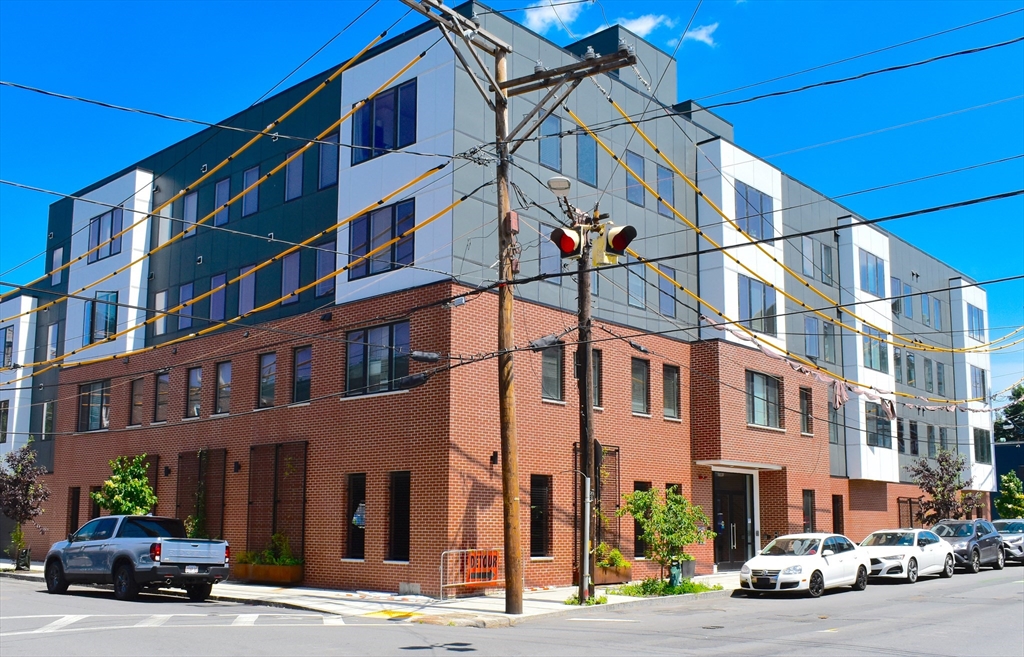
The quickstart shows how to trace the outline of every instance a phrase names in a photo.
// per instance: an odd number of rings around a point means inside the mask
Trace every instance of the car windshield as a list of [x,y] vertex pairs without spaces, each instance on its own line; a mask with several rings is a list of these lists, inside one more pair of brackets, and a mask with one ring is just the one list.
[[993,521],[998,532],[1009,534],[1024,534],[1024,521],[1017,520],[1013,521],[1009,520]]
[[932,531],[941,537],[968,537],[974,534],[973,524],[967,523],[951,523],[949,524],[940,524],[933,527]]
[[760,554],[767,556],[792,556],[813,555],[818,554],[821,540],[817,538],[782,538],[772,541]]
[[862,542],[861,546],[914,546],[914,532],[877,532],[870,535]]

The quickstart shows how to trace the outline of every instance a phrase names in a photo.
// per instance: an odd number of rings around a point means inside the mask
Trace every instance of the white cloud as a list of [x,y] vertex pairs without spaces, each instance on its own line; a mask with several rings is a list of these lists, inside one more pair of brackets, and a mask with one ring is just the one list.
[[692,40],[704,43],[712,47],[716,46],[713,35],[719,26],[718,21],[709,25],[699,26],[691,29],[686,32],[683,37],[683,41]]
[[542,0],[525,9],[525,25],[530,29],[540,34],[544,34],[554,27],[556,28],[567,27],[573,23],[580,14],[585,5],[583,3],[562,5],[553,8],[548,0]]
[[670,28],[676,26],[676,20],[664,15],[646,14],[635,18],[618,18],[617,23],[641,37],[646,37],[656,29],[663,26]]

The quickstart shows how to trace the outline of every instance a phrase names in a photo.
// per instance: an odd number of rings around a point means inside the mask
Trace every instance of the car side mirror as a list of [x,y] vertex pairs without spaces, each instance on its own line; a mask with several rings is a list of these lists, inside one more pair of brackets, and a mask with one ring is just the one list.
[[73,533],[69,533],[67,536],[67,542],[69,543],[73,543],[74,541],[74,535]]
[[927,541],[923,539],[919,539],[917,545],[922,548],[926,547],[928,545]]
[[827,549],[822,552],[822,556],[825,557],[829,557],[834,555],[835,553],[832,549]]

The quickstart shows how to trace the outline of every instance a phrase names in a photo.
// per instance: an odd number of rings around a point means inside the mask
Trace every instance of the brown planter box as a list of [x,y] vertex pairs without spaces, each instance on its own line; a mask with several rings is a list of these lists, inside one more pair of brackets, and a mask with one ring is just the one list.
[[597,566],[593,577],[595,585],[616,584],[628,583],[631,579],[631,565],[627,565],[619,568],[608,568]]
[[246,582],[286,586],[300,584],[303,578],[303,565],[286,566],[255,564],[232,564],[231,579]]

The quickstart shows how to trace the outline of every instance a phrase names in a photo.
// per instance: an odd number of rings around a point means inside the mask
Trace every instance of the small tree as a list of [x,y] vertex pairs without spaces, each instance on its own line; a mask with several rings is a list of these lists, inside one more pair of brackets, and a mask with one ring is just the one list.
[[100,490],[91,494],[91,498],[97,505],[115,515],[145,515],[157,504],[157,498],[148,482],[147,471],[148,465],[145,461],[146,454],[132,458],[120,456],[109,462],[112,470],[112,477],[105,481]]
[[1014,471],[1010,471],[1000,477],[1000,495],[994,502],[996,510],[1001,518],[1011,519],[1024,518],[1024,484]]
[[659,564],[664,575],[664,570],[675,559],[685,558],[685,546],[704,542],[715,537],[715,533],[708,529],[710,522],[700,507],[693,504],[670,487],[663,495],[659,489],[636,491],[623,495],[625,505],[617,511],[617,516],[630,515],[635,519],[641,530],[640,539],[647,545],[647,555]]
[[994,424],[994,434],[995,442],[1011,442],[1024,441],[1024,385],[1017,385],[1012,388],[1010,395],[1012,402],[997,415]]
[[922,499],[920,507],[916,514],[917,520],[928,525],[944,519],[958,519],[964,517],[968,511],[978,506],[981,500],[981,494],[963,492],[971,487],[973,482],[972,478],[960,479],[966,463],[964,456],[947,450],[939,450],[934,468],[930,463],[928,458],[923,457],[912,462],[906,469],[911,477],[911,481],[929,495],[931,499]]
[[16,523],[11,535],[12,544],[9,549],[10,556],[17,562],[19,552],[26,548],[22,525],[31,521],[42,535],[47,530],[35,520],[44,512],[42,505],[50,496],[50,490],[39,480],[46,472],[45,468],[35,465],[36,453],[29,444],[7,453],[4,458],[4,465],[0,469],[0,511]]

